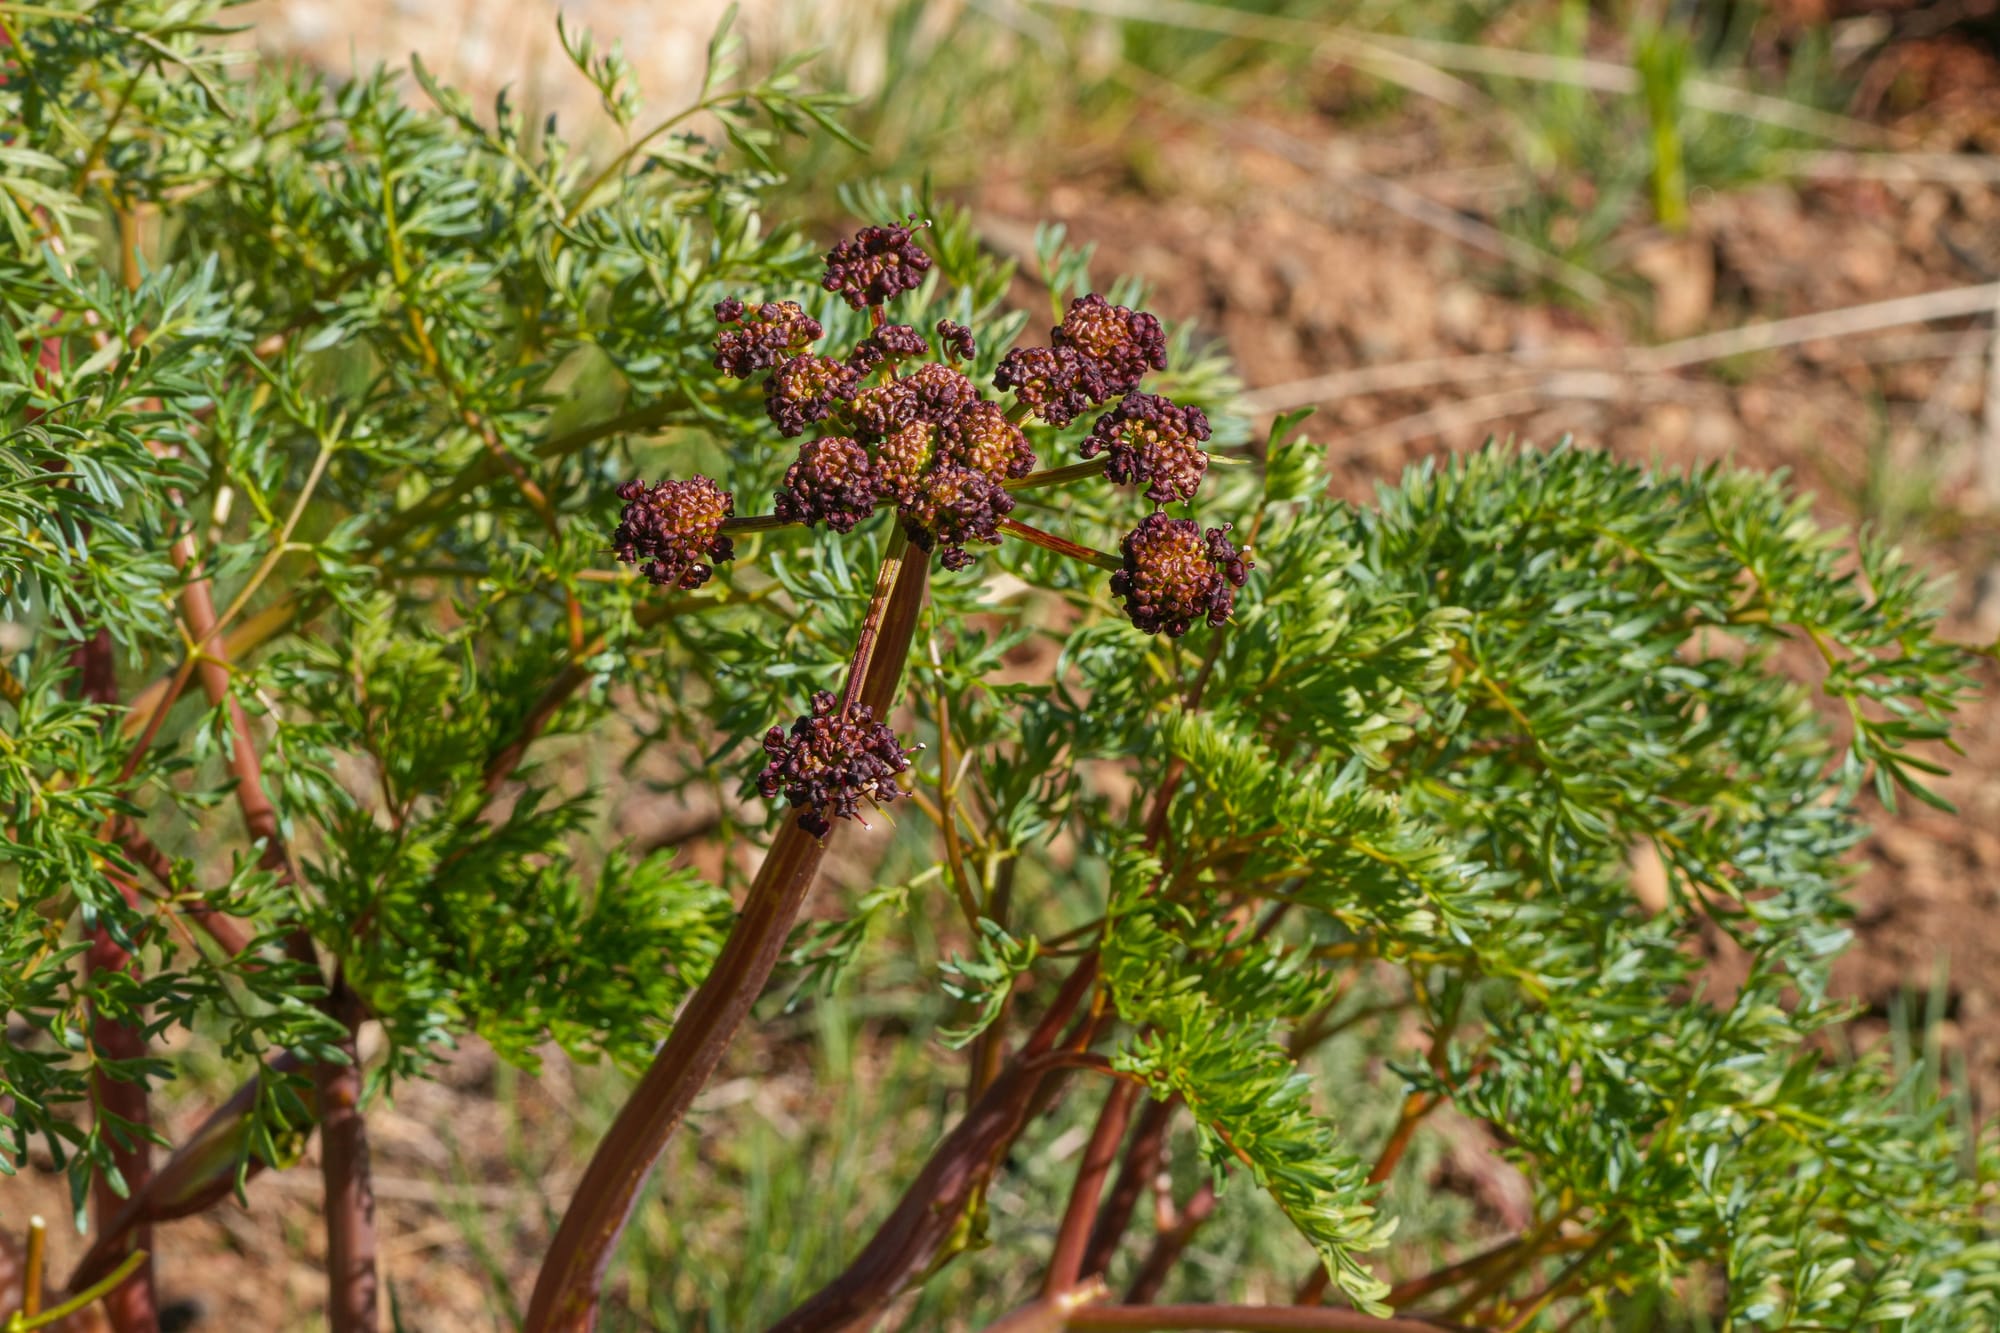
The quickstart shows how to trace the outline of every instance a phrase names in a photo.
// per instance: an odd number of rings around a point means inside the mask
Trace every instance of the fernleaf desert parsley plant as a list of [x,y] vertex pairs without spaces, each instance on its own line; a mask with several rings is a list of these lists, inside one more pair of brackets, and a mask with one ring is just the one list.
[[[821,985],[870,985],[868,937],[906,910],[938,925],[936,1001],[883,1041],[936,1031],[934,1099],[948,1122],[843,1266],[745,1252],[730,1269],[755,1326],[1055,1329],[1655,1328],[1957,1330],[1996,1326],[1990,1147],[1923,1082],[1829,1040],[1846,1011],[1825,992],[1864,790],[1921,795],[1968,661],[1936,638],[1929,590],[1890,550],[1821,531],[1780,481],[1720,469],[1656,475],[1583,450],[1498,448],[1414,473],[1362,510],[1332,503],[1294,419],[1247,448],[1219,368],[1044,232],[1040,273],[1055,324],[1045,345],[1018,344],[1009,273],[951,210],[906,203],[826,251],[763,224],[783,133],[835,134],[831,104],[781,72],[739,83],[724,41],[691,108],[644,123],[621,60],[564,35],[625,145],[592,163],[500,104],[485,118],[417,67],[411,101],[385,73],[348,82],[222,68],[202,8],[143,0],[110,8],[2,4],[0,262],[0,571],[15,637],[0,684],[2,1163],[39,1149],[68,1174],[92,1248],[60,1285],[107,1301],[120,1333],[157,1328],[146,1239],[320,1139],[331,1327],[379,1327],[366,1111],[470,1034],[528,1067],[548,1044],[644,1072],[575,1189],[520,1318],[533,1330],[726,1312],[621,1310],[606,1279],[644,1181],[779,967],[804,1005]],[[656,848],[602,852],[600,801],[548,761],[563,734],[659,764],[670,796],[714,802],[720,884]],[[1487,1136],[1526,1192],[1522,1219],[1479,1224],[1418,1164],[1446,1116]],[[172,1027],[240,1070],[243,1085],[180,1143],[150,1123]],[[1188,1262],[1204,1244],[1282,1216],[1297,1234],[1293,1281]],[[877,882],[795,926],[835,838]],[[1664,906],[1632,892],[1641,859],[1664,870]],[[1803,681],[1776,668],[1793,643],[1820,665]],[[1722,939],[1741,964],[1726,982],[1700,946]]]

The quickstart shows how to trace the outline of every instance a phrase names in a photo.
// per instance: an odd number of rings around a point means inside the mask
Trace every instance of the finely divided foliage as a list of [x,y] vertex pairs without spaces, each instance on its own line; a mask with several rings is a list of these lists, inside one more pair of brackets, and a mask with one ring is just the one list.
[[[148,0],[112,8],[3,5],[0,300],[0,582],[13,634],[0,684],[0,1168],[42,1150],[67,1172],[94,1246],[68,1285],[109,1303],[121,1333],[158,1327],[134,1247],[324,1134],[331,1326],[377,1327],[364,1112],[471,1034],[527,1067],[556,1048],[645,1072],[575,1190],[522,1319],[533,1330],[590,1328],[640,1187],[777,968],[795,1005],[874,981],[870,939],[919,913],[942,934],[928,994],[885,990],[933,1032],[944,1126],[844,1270],[745,1254],[741,1282],[771,1291],[780,1330],[860,1326],[904,1308],[915,1326],[1128,1327],[1347,1328],[1396,1312],[1479,1328],[1969,1329],[2000,1326],[1988,1148],[1926,1073],[1847,1053],[1826,970],[1846,939],[1845,881],[1865,799],[1924,798],[1968,660],[1936,637],[1929,589],[1891,550],[1821,530],[1778,477],[1647,472],[1583,449],[1499,446],[1412,474],[1359,509],[1333,503],[1296,418],[1249,442],[1224,369],[1046,230],[1037,257],[1054,324],[1034,342],[964,216],[920,197],[850,200],[873,224],[814,243],[763,221],[787,134],[839,134],[792,64],[745,81],[721,37],[694,105],[649,121],[618,57],[563,34],[623,144],[588,158],[502,102],[480,113],[414,66],[411,81],[225,69],[207,12]],[[1388,1200],[1433,1188],[1398,1165],[1436,1114],[1475,1120],[1527,1182],[1529,1222],[1515,1233],[1414,1234]],[[1298,1303],[1147,1313],[1199,1232],[1273,1206],[1300,1232]],[[722,883],[688,870],[665,829],[606,851],[602,755],[618,749],[668,797],[714,809]],[[245,1082],[186,1143],[146,1127],[147,1094],[182,1071],[153,1047],[182,1028]],[[986,1205],[1076,1107],[1097,1121],[1047,1224]],[[979,1245],[1035,1258],[1052,1231],[1042,1280],[959,1279]],[[1191,1148],[1221,1193],[1141,1201]],[[831,838],[873,882],[843,903],[816,875]],[[1664,904],[1634,894],[1638,859],[1664,870]],[[353,1063],[364,1024],[383,1037],[360,1082]],[[1357,1037],[1385,1061],[1333,1061]]]

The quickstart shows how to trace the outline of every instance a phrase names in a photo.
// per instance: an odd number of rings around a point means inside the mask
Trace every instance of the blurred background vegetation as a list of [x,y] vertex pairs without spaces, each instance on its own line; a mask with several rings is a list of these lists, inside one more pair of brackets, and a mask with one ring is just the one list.
[[[1729,3],[1202,0],[754,0],[739,19],[763,62],[819,47],[813,78],[850,91],[859,152],[825,135],[785,149],[781,206],[828,240],[871,200],[914,189],[966,214],[980,244],[1021,261],[1010,296],[1039,323],[1050,294],[1036,280],[1036,222],[1060,221],[1103,282],[1128,273],[1149,284],[1156,307],[1236,362],[1243,426],[1307,405],[1351,498],[1423,455],[1511,432],[1546,442],[1566,433],[1637,459],[1689,466],[1720,458],[1795,471],[1828,517],[1885,527],[1953,583],[1952,630],[1978,644],[2000,634],[2000,362],[1992,318],[2000,269],[2000,19],[1977,1]],[[866,916],[870,941],[824,996],[783,984],[700,1108],[629,1236],[612,1327],[711,1331],[762,1328],[842,1263],[954,1113],[961,1057],[931,1038],[958,1020],[914,962],[952,949],[891,895]],[[468,1048],[438,1085],[409,1084],[375,1119],[386,1275],[406,1328],[507,1327],[570,1183],[619,1101],[619,1076],[551,1058],[532,1076]],[[1839,975],[1864,1016],[1858,1040],[1891,1040],[1903,1066],[1950,1087],[1959,1116],[1985,1116],[2000,1093],[2000,785],[2000,712],[1968,719],[1965,755],[1944,787],[1965,816],[1906,811],[1883,823],[1856,887],[1861,940]],[[560,120],[571,140],[616,152],[616,128],[562,56],[553,6],[528,0],[259,0],[243,9],[245,50],[345,76],[418,54],[447,84]],[[314,1327],[318,1290],[313,1172],[266,1174],[234,1208],[163,1235],[163,1267],[186,1327]],[[906,1329],[975,1328],[1030,1278],[1031,1228],[1053,1226],[1088,1125],[1066,1106],[1046,1152],[1001,1175],[988,1206],[1025,1243],[968,1255],[898,1313]],[[1510,1223],[1527,1196],[1474,1126],[1445,1117],[1423,1131],[1396,1181],[1450,1184],[1391,1198],[1404,1247]],[[566,8],[564,25],[620,49],[655,105],[686,101],[723,4],[595,0]],[[1306,1262],[1302,1243],[1247,1191],[1195,1244],[1176,1296],[1281,1300]],[[649,773],[574,745],[575,780],[619,790],[610,836],[679,842],[693,865],[719,866],[721,811],[687,808]],[[1326,1043],[1323,1088],[1387,1056],[1356,1038]],[[838,865],[817,912],[844,915],[878,872]],[[289,1283],[252,1275],[274,1233],[295,1256]],[[1380,1136],[1395,1107],[1343,1106],[1355,1134]],[[881,882],[922,872],[925,849],[898,846]],[[1177,1151],[1178,1195],[1195,1187],[1195,1156]],[[189,1114],[217,1090],[191,1079]]]

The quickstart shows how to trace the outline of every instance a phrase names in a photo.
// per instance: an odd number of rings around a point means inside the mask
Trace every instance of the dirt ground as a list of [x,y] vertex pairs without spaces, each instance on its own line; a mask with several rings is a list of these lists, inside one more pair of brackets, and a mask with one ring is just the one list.
[[[1661,370],[1632,350],[1748,325],[1991,282],[2000,277],[2000,171],[1966,170],[1953,180],[1921,154],[1983,152],[2000,140],[2000,63],[1961,32],[1894,47],[1859,98],[1909,161],[1901,179],[1836,158],[1808,162],[1799,178],[1695,198],[1685,234],[1637,228],[1612,242],[1634,285],[1590,311],[1524,291],[1518,269],[1379,201],[1382,179],[1462,220],[1488,221],[1521,182],[1421,104],[1358,129],[1336,117],[1249,110],[1228,125],[1150,110],[1134,128],[1158,158],[1143,174],[1127,170],[1118,143],[1051,154],[1035,175],[987,183],[970,201],[996,247],[1022,251],[1036,221],[1053,218],[1098,247],[1097,272],[1147,277],[1162,315],[1191,319],[1227,344],[1262,410],[1318,403],[1314,427],[1337,463],[1337,489],[1357,499],[1410,461],[1506,432],[1546,443],[1568,433],[1635,459],[1686,465],[1717,459],[1793,470],[1829,520],[1890,523],[1920,562],[1950,579],[1948,632],[1971,644],[2000,636],[2000,486],[1980,486],[1982,444],[2000,451],[2000,400],[1987,401],[1999,354],[1991,319],[1967,315],[1794,341],[1769,350]],[[2000,697],[1990,660],[1943,787],[1959,816],[1917,808],[1882,816],[1855,886],[1857,942],[1837,967],[1838,987],[1879,1018],[1942,975],[1948,996],[1944,1041],[1964,1057],[1983,1115],[2000,1102]],[[373,1120],[386,1275],[420,1328],[489,1327],[484,1275],[463,1246],[464,1229],[538,1213],[567,1180],[520,1181],[504,1153],[510,1129],[559,1126],[575,1111],[562,1065],[519,1085],[511,1113],[496,1103],[493,1058],[474,1048],[437,1085],[408,1087]],[[305,1167],[252,1182],[248,1209],[228,1207],[160,1232],[164,1292],[188,1329],[298,1327],[320,1299],[315,1171]],[[77,1249],[57,1179],[33,1174],[0,1186],[0,1214],[49,1213],[59,1273]],[[269,43],[309,47],[324,41],[330,5],[291,0]],[[395,4],[404,27],[370,36],[388,52],[425,42],[439,11]],[[491,32],[465,58],[472,74],[541,49]],[[527,1237],[494,1236],[501,1266],[524,1291]],[[276,1278],[262,1260],[276,1236],[296,1259]],[[169,1129],[185,1133],[200,1112],[187,1107]],[[1145,181],[1173,181],[1171,198]]]

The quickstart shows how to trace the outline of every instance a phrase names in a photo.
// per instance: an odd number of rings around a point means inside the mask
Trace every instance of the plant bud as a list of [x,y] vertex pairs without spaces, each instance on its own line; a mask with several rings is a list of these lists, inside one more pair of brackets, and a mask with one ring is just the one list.
[[693,589],[705,583],[712,574],[711,562],[729,561],[734,555],[732,539],[719,534],[720,523],[733,512],[733,496],[704,475],[684,481],[664,480],[650,487],[637,479],[621,484],[616,494],[626,502],[613,537],[614,552],[621,562],[640,564],[642,572],[653,585]]
[[1078,415],[1093,408],[1110,396],[1101,367],[1095,361],[1071,347],[1035,347],[1010,349],[997,368],[993,382],[999,389],[1010,390],[1044,423],[1059,428],[1067,425]]
[[789,437],[802,433],[809,424],[825,419],[838,406],[854,396],[857,377],[852,369],[830,358],[814,355],[800,355],[781,363],[773,370],[767,383],[766,398],[767,413],[782,435]]
[[1161,396],[1133,392],[1099,419],[1079,450],[1086,459],[1108,450],[1107,478],[1118,484],[1148,483],[1145,495],[1157,505],[1188,501],[1196,494],[1208,465],[1208,456],[1200,446],[1212,436],[1208,419],[1199,407],[1182,407]]
[[1202,530],[1193,519],[1175,519],[1158,511],[1147,516],[1120,544],[1125,567],[1111,576],[1110,588],[1125,601],[1131,622],[1144,632],[1181,637],[1198,618],[1220,627],[1233,611],[1235,589],[1243,586],[1252,565],[1227,539],[1228,528]]
[[1148,372],[1166,368],[1166,342],[1163,327],[1153,315],[1108,303],[1102,296],[1094,293],[1076,299],[1052,336],[1054,346],[1073,348],[1092,360],[1102,369],[1104,397],[1125,393],[1137,385]]
[[713,365],[724,374],[736,378],[747,378],[761,370],[769,369],[802,352],[823,336],[824,329],[795,302],[767,302],[751,311],[739,300],[725,299],[713,308],[718,322],[736,327],[725,329],[716,339]]
[[907,755],[888,726],[876,722],[871,707],[856,704],[841,716],[834,694],[821,690],[812,697],[810,714],[798,718],[788,733],[781,727],[771,727],[762,744],[769,761],[757,780],[759,791],[768,801],[782,795],[799,813],[800,826],[817,838],[830,832],[832,818],[859,819],[862,799],[881,805],[903,795],[895,776],[909,767]]
[[823,523],[837,533],[847,533],[873,512],[877,502],[878,481],[866,450],[850,437],[827,437],[807,442],[801,447],[797,460],[789,467],[774,500],[774,513],[783,520],[808,524]]
[[899,294],[919,286],[933,261],[914,241],[914,233],[920,226],[891,225],[866,227],[834,247],[826,256],[826,270],[821,285],[826,291],[839,293],[853,309],[882,305]]

